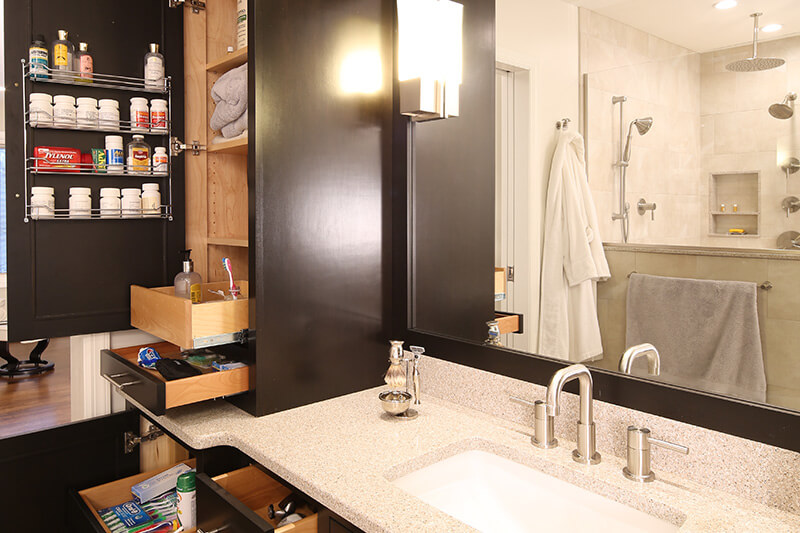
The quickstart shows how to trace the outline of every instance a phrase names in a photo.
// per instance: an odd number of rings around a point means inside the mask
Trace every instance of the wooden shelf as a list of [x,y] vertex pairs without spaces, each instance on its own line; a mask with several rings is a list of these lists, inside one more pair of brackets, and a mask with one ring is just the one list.
[[216,143],[209,143],[207,150],[210,153],[234,154],[239,155],[246,155],[248,151],[248,138],[244,136],[244,138]]
[[213,245],[221,246],[242,247],[247,248],[249,245],[248,239],[225,238],[217,237],[209,237],[207,240],[208,244]]
[[248,51],[247,47],[244,47],[207,64],[206,69],[208,71],[223,72],[239,66],[247,62],[248,56]]

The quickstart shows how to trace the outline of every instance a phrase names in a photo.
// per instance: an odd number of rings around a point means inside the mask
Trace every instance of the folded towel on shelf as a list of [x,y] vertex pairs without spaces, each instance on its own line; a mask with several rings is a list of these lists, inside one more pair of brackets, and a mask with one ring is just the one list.
[[661,358],[661,379],[679,385],[756,401],[766,401],[766,379],[757,308],[757,289],[756,283],[663,277],[632,273],[628,285],[626,346],[649,342],[659,350]]
[[248,129],[248,113],[246,108],[244,113],[238,118],[232,122],[222,127],[220,131],[223,137],[229,139],[238,136]]
[[248,101],[247,86],[247,63],[223,74],[212,87],[211,92],[212,100],[217,104],[210,120],[210,127],[215,130],[219,130],[239,119],[246,110]]

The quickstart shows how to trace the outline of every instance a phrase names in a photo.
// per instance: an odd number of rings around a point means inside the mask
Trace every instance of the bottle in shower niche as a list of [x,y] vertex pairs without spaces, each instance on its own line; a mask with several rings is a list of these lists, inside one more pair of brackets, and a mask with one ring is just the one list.
[[133,139],[127,146],[126,152],[127,164],[127,174],[149,174],[151,170],[151,151],[150,147],[144,140],[144,135],[133,135]]
[[44,36],[38,33],[33,39],[29,49],[29,67],[31,79],[45,79],[49,77],[49,51]]
[[149,48],[150,51],[145,55],[144,62],[144,72],[145,86],[149,88],[164,88],[165,67],[163,55],[159,53],[159,45],[156,43],[150,43]]
[[58,30],[58,39],[53,42],[51,55],[52,59],[52,77],[55,79],[68,79],[71,77],[63,72],[69,71],[73,71],[73,65],[75,50],[73,43],[68,40],[68,32],[65,30]]
[[76,72],[78,70],[80,74],[76,81],[87,83],[93,83],[93,58],[88,51],[88,44],[82,41],[79,45],[79,50],[76,54],[75,59]]

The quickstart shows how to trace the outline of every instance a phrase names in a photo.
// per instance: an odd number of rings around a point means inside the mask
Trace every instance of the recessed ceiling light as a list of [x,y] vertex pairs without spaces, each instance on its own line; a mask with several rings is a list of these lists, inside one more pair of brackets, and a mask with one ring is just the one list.
[[712,5],[716,8],[720,10],[730,9],[737,6],[738,4],[737,0],[721,0]]
[[769,24],[763,27],[762,27],[761,31],[769,33],[770,32],[775,32],[783,28],[781,24]]

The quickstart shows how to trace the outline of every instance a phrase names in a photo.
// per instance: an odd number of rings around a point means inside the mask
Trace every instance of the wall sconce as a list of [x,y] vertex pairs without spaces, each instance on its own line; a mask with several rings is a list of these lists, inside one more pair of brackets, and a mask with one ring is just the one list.
[[400,112],[416,121],[435,120],[459,115],[459,93],[462,80],[462,33],[463,5],[449,0],[397,0],[399,44],[399,60],[398,73],[400,89]]

